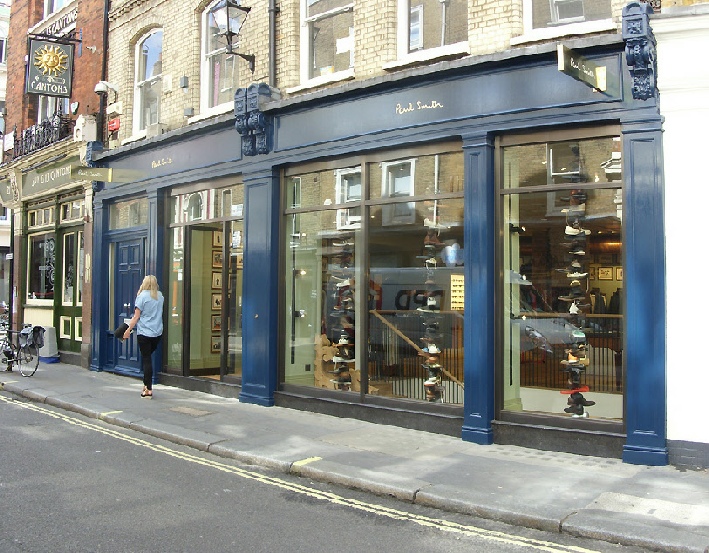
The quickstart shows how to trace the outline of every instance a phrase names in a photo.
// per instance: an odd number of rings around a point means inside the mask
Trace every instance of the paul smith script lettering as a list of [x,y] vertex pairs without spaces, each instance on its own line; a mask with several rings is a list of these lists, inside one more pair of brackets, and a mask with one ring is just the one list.
[[437,101],[433,100],[428,103],[418,101],[414,103],[410,102],[405,105],[400,104],[402,103],[397,103],[395,110],[397,115],[401,115],[415,111],[420,110],[431,109],[435,109],[444,108],[443,104],[442,104]]

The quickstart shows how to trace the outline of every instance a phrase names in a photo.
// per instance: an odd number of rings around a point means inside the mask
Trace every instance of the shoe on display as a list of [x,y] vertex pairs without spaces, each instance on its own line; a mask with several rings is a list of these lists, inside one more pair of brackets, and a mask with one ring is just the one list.
[[334,356],[331,360],[335,363],[354,363],[356,359],[352,359],[339,356]]
[[424,245],[442,246],[443,244],[438,237],[438,235],[435,231],[429,230],[424,240]]
[[437,347],[435,343],[433,343],[428,346],[429,347],[423,348],[423,351],[429,354],[440,354],[441,350]]
[[569,236],[576,236],[581,234],[590,235],[591,231],[587,229],[583,229],[579,227],[576,228],[572,226],[568,225],[567,225],[565,229],[565,234]]

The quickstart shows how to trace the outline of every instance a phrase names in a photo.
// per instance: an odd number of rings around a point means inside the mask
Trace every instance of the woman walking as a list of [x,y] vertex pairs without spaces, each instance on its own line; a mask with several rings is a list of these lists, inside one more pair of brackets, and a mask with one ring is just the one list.
[[164,298],[159,289],[156,277],[152,275],[146,275],[139,289],[135,302],[135,312],[128,324],[128,328],[123,335],[126,340],[134,328],[136,329],[138,346],[142,357],[143,379],[144,386],[140,397],[151,399],[152,395],[152,381],[153,377],[152,354],[157,348],[163,332],[163,310]]

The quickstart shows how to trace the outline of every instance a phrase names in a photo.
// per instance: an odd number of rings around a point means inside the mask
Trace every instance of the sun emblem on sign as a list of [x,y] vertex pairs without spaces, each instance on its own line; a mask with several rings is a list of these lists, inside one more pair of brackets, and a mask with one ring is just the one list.
[[35,58],[34,65],[42,71],[43,75],[56,76],[67,70],[66,63],[68,59],[68,55],[62,51],[59,46],[45,45],[42,48],[35,51]]

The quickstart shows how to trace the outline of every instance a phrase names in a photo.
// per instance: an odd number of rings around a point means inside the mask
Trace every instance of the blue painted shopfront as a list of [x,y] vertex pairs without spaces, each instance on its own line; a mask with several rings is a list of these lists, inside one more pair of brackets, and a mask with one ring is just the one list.
[[[625,317],[625,409],[623,457],[626,462],[651,465],[667,463],[665,385],[663,196],[661,123],[656,98],[633,99],[633,79],[624,60],[624,44],[617,36],[569,44],[597,64],[607,67],[609,86],[604,94],[558,71],[555,47],[540,47],[531,54],[499,55],[447,63],[371,83],[348,83],[337,89],[264,104],[262,111],[272,124],[272,150],[266,154],[242,156],[241,139],[230,118],[95,156],[96,165],[141,171],[145,177],[130,183],[105,183],[95,197],[96,244],[114,240],[106,224],[112,203],[146,194],[150,197],[146,237],[147,267],[162,280],[166,277],[164,204],[170,187],[239,175],[244,185],[243,364],[239,398],[243,401],[268,406],[276,404],[282,380],[281,271],[283,249],[281,168],[341,156],[455,140],[460,141],[464,158],[465,312],[464,402],[459,420],[462,439],[486,445],[496,441],[496,419],[500,406],[495,384],[498,353],[495,294],[498,271],[496,253],[499,225],[495,192],[495,137],[507,134],[617,124],[624,154],[623,193]],[[94,286],[93,369],[121,371],[114,359],[109,307],[102,300],[111,292],[98,284]],[[97,254],[96,263],[108,272],[109,260]]]

